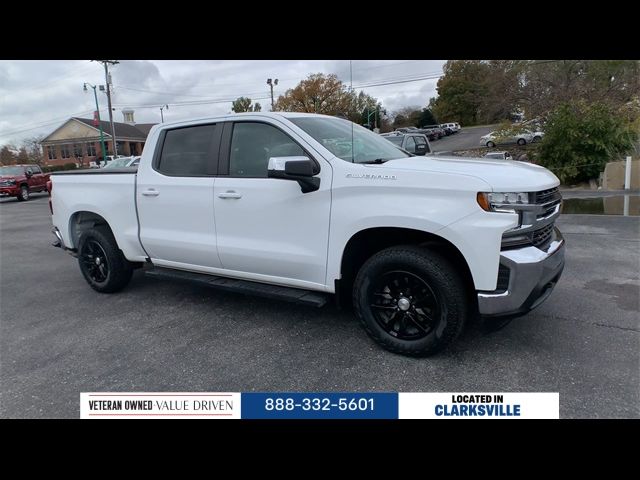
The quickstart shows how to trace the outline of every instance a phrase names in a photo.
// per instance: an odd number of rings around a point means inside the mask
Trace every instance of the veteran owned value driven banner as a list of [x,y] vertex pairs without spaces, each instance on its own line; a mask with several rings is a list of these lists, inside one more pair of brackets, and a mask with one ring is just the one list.
[[227,419],[458,419],[470,418],[489,419],[559,419],[559,393],[469,393],[377,393],[327,392],[300,393],[272,392],[259,393],[159,392],[150,393],[134,392],[80,393],[80,417],[84,419],[169,418]]

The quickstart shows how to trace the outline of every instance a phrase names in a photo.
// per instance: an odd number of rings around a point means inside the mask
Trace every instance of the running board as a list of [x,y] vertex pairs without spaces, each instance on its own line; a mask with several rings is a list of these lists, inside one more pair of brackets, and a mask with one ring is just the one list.
[[325,305],[328,300],[328,295],[323,293],[295,288],[273,285],[249,281],[172,269],[158,267],[145,271],[145,274],[151,277],[163,279],[188,281],[197,283],[221,290],[226,291],[275,299],[300,304],[313,306],[319,308]]

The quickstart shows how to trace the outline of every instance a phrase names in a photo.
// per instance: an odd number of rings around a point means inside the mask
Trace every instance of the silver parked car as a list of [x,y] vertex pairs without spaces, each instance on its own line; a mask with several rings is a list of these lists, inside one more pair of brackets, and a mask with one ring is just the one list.
[[398,132],[391,132],[393,133],[382,134],[381,136],[392,143],[406,151],[412,154],[422,156],[431,153],[430,145],[427,136],[424,134],[404,133]]
[[500,136],[495,131],[481,137],[480,144],[491,148],[501,144],[513,144],[524,145],[533,141],[534,135],[530,132],[522,132],[517,134]]

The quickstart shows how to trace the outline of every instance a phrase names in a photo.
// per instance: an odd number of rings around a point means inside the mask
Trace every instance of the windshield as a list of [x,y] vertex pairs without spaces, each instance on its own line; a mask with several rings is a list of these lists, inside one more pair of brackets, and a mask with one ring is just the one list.
[[129,161],[130,163],[131,159],[132,158],[126,157],[122,158],[118,158],[111,161],[106,165],[102,168],[117,168],[126,167]]
[[296,117],[288,119],[320,143],[337,157],[348,162],[363,163],[410,157],[411,155],[400,150],[383,137],[365,128],[348,121],[336,118],[324,117]]
[[23,167],[11,166],[3,166],[5,167],[0,167],[0,175],[4,176],[17,175],[22,175],[24,172]]

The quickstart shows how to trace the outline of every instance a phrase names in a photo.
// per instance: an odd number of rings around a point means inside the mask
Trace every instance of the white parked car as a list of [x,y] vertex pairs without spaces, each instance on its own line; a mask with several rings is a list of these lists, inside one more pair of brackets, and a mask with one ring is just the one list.
[[444,129],[446,128],[450,129],[453,133],[457,133],[460,129],[460,128],[459,124],[455,123],[447,123],[443,124],[440,124],[440,127]]
[[509,152],[503,152],[505,151],[501,152],[490,152],[486,154],[483,158],[489,159],[510,160],[514,160]]
[[123,157],[117,158],[107,163],[103,168],[108,169],[129,167],[132,166],[138,166],[141,156],[131,156],[129,157]]
[[157,124],[151,128],[137,171],[126,172],[103,169],[51,173],[51,204],[53,229],[58,246],[78,257],[80,271],[91,288],[106,294],[126,288],[136,267],[146,269],[148,275],[173,280],[189,280],[221,290],[255,294],[320,307],[332,296],[353,302],[354,310],[368,334],[384,348],[404,355],[428,355],[452,343],[475,312],[485,316],[523,315],[548,299],[564,268],[564,239],[554,224],[560,213],[559,179],[540,165],[438,156],[412,156],[376,133],[343,119],[315,114],[275,112],[247,112],[187,121]]

